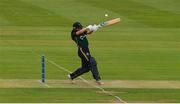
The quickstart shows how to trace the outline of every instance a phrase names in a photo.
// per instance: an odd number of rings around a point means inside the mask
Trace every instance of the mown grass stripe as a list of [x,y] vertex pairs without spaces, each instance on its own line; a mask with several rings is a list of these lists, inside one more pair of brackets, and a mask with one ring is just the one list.
[[72,21],[60,15],[58,15],[53,12],[43,8],[37,6],[31,5],[33,4],[28,3],[18,0],[1,0],[0,3],[0,13],[1,11],[0,17],[3,18],[11,23],[11,26],[68,26]]
[[[87,4],[101,8],[107,9],[124,16],[127,18],[131,19],[148,26],[150,27],[159,28],[180,28],[180,14],[176,14],[171,12],[162,10],[149,6],[143,4],[130,0],[113,0],[113,2],[110,0],[91,0],[91,2],[90,2],[87,0],[85,0],[81,1]],[[113,9],[111,6],[108,5],[113,5]]]

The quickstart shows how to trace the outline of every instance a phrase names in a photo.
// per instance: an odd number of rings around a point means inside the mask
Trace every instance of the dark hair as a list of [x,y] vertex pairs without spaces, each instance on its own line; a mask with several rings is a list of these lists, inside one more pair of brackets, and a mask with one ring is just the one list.
[[83,27],[80,22],[75,22],[73,25],[73,29],[82,28]]

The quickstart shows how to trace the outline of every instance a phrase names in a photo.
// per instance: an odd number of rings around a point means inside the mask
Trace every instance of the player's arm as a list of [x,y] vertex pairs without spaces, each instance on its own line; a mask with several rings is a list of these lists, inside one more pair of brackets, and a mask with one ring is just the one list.
[[92,33],[89,28],[85,27],[87,28],[84,28],[76,32],[76,35],[79,35],[85,32],[87,32],[88,35],[90,32]]
[[90,34],[98,30],[100,28],[96,25],[91,25],[87,26],[87,27],[80,30],[76,32],[76,35],[79,35],[85,32],[88,34]]

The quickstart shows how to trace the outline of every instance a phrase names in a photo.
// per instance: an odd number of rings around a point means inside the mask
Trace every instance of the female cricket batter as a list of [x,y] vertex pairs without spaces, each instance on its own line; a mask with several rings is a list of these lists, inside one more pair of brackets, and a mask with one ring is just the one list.
[[81,63],[82,63],[81,67],[76,70],[72,73],[71,73],[67,76],[72,80],[85,73],[91,71],[94,79],[96,80],[96,83],[100,85],[103,84],[100,80],[101,80],[98,70],[97,65],[95,58],[91,56],[88,45],[88,41],[86,37],[87,35],[92,33],[98,30],[99,27],[96,25],[89,25],[88,27],[84,28],[83,27],[80,22],[75,22],[73,25],[73,29],[71,33],[71,37],[73,41],[77,44],[78,50],[78,55],[81,59]]

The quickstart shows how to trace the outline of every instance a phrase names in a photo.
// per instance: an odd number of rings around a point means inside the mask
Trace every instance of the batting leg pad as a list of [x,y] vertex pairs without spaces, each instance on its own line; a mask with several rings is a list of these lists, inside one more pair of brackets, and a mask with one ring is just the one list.
[[98,71],[97,64],[97,63],[94,57],[91,57],[90,59],[91,71],[95,80],[97,80],[97,81],[101,79]]

